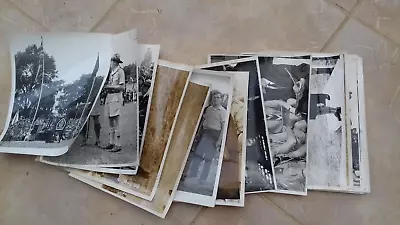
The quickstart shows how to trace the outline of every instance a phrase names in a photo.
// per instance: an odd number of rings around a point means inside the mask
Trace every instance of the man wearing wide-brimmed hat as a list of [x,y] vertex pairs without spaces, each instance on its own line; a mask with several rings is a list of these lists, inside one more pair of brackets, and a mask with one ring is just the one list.
[[117,152],[121,151],[121,142],[120,119],[120,111],[123,105],[123,94],[125,82],[125,75],[123,69],[119,66],[122,62],[119,55],[115,54],[111,59],[111,63],[110,70],[108,76],[106,86],[105,84],[104,89],[107,93],[106,101],[105,102],[106,112],[108,116],[110,125],[109,139],[109,143],[107,146],[103,147],[111,152]]

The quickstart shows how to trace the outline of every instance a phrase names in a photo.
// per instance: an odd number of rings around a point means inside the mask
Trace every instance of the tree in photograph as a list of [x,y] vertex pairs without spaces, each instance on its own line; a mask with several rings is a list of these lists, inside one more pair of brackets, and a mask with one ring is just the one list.
[[152,76],[152,72],[154,67],[154,63],[152,61],[152,55],[151,50],[152,49],[148,48],[145,54],[144,59],[141,64],[139,70],[139,75],[145,77],[143,78],[148,79]]
[[[57,72],[58,74],[54,57],[45,52],[42,45],[38,47],[37,45],[30,45],[23,51],[17,52],[15,55],[16,76],[15,89],[14,110],[13,114],[15,114],[18,110],[21,117],[28,118],[32,117],[35,112],[39,98],[42,83],[42,79],[44,84],[48,84],[54,81],[57,77]],[[42,65],[46,65],[44,69]]]
[[132,63],[123,67],[123,70],[125,74],[125,83],[136,83],[136,64],[134,63]]
[[154,67],[154,63],[152,61],[151,49],[149,47],[146,52],[143,60],[139,68],[139,90],[141,91],[140,95],[146,95],[147,92],[151,85],[152,74],[153,72]]

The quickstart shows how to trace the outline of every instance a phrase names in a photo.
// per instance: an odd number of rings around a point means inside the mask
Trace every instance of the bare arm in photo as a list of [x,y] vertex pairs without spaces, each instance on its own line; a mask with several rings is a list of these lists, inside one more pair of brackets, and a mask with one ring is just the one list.
[[290,128],[286,128],[287,136],[287,141],[278,146],[274,149],[273,150],[274,157],[275,156],[279,154],[286,154],[290,152],[293,148],[294,146],[295,148],[296,142],[297,142],[292,129]]
[[299,158],[305,156],[307,151],[307,147],[306,144],[304,144],[301,146],[296,150],[292,152],[289,152],[287,155],[288,157],[293,158]]
[[222,141],[224,134],[222,129],[224,128],[225,121],[222,119],[221,120],[221,129],[222,127],[220,134],[218,139],[216,143],[216,147],[219,151],[222,144]]
[[286,102],[282,100],[271,100],[267,101],[264,101],[264,106],[267,112],[268,108],[275,108],[282,107],[289,110],[290,112],[294,114],[295,113],[295,109],[291,104]]

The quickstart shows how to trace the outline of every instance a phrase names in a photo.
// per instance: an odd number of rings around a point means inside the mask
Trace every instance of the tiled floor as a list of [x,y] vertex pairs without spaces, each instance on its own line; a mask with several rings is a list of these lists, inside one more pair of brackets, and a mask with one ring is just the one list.
[[364,58],[364,65],[372,190],[371,194],[363,196],[329,193],[310,192],[307,197],[268,194],[247,196],[245,209],[221,207],[209,209],[183,204],[174,204],[166,219],[162,220],[137,208],[91,188],[70,178],[61,170],[34,162],[32,157],[22,156],[0,155],[0,224],[64,225],[79,224],[188,224],[316,224],[400,224],[400,182],[398,178],[400,169],[400,60],[399,56],[400,36],[400,0],[245,0],[226,0],[222,1],[186,0],[63,0],[0,0],[0,71],[1,121],[5,120],[10,88],[10,77],[5,71],[9,70],[6,33],[32,31],[83,31],[118,32],[137,27],[140,41],[148,43],[160,43],[162,47],[161,57],[167,60],[191,64],[205,63],[207,53],[274,50],[325,51],[330,52],[345,51],[360,55]]

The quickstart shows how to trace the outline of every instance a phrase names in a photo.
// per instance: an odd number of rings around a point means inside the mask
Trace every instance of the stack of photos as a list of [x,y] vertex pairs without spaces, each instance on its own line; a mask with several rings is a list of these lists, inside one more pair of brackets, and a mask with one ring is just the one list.
[[181,202],[208,207],[220,206],[245,207],[245,195],[266,192],[305,196],[308,190],[362,194],[370,192],[370,182],[366,124],[363,65],[361,57],[344,53],[271,52],[228,54],[210,54],[206,65],[186,65],[159,60],[160,45],[138,44],[136,29],[117,34],[75,33],[59,33],[16,34],[10,36],[10,47],[12,87],[5,126],[0,136],[0,152],[37,155],[37,161],[64,168],[71,177],[162,218],[166,216],[173,202]]
[[[260,84],[263,95],[263,108],[265,112],[268,130],[268,145],[273,157],[274,177],[276,184],[276,189],[267,192],[273,192],[300,195],[307,195],[307,190],[332,191],[363,194],[370,192],[367,138],[365,128],[365,111],[362,61],[360,57],[344,53],[339,54],[275,52],[260,52],[262,53],[222,54],[212,54],[208,56],[208,62],[235,62],[230,59],[247,59],[257,56],[260,73]],[[285,125],[288,121],[293,123],[291,131]],[[290,132],[294,137],[293,142],[289,142]],[[248,185],[246,181],[246,193],[250,193]],[[284,132],[278,132],[283,127]]]

